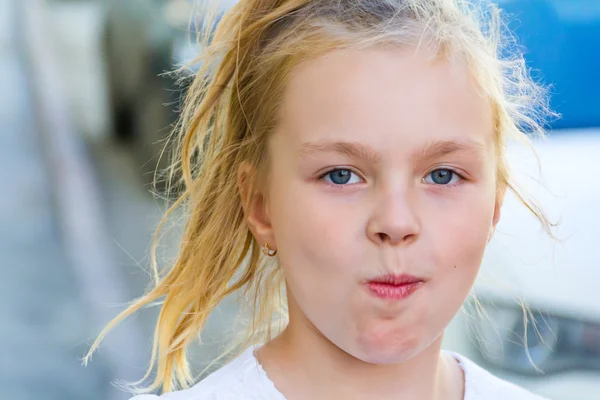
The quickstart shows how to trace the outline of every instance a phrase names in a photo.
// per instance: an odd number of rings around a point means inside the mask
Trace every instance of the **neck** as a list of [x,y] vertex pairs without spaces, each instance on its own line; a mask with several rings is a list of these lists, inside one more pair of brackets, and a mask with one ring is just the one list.
[[308,330],[290,324],[280,336],[263,346],[257,353],[257,357],[271,380],[287,400],[304,399],[329,399],[333,398],[356,399],[395,400],[405,398],[424,400],[453,399],[462,399],[464,380],[456,361],[449,357],[445,357],[441,352],[442,336],[437,339],[417,355],[402,364],[379,365],[364,362],[348,354],[332,343],[313,327]]

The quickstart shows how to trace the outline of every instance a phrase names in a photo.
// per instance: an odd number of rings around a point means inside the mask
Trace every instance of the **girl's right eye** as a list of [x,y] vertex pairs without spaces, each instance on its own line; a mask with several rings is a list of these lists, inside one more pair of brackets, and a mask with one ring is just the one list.
[[[362,181],[360,177],[350,169],[339,168],[328,171],[319,178],[324,180],[330,184],[338,186],[350,184],[355,183],[359,183]],[[352,182],[352,175],[356,178]]]

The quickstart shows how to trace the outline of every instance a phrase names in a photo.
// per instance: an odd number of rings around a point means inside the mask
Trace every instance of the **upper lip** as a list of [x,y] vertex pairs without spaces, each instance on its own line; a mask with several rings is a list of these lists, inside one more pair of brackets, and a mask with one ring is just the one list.
[[382,275],[377,277],[373,279],[368,280],[368,283],[384,283],[394,285],[398,285],[416,283],[425,281],[424,279],[416,277],[411,275],[405,274],[388,274]]

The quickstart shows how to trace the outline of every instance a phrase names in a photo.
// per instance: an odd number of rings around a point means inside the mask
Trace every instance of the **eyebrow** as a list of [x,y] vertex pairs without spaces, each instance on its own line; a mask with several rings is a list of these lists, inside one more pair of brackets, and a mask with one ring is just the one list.
[[414,160],[425,159],[433,159],[456,153],[471,153],[475,155],[480,156],[485,153],[485,146],[483,143],[472,140],[458,139],[456,140],[449,140],[431,141],[429,142],[415,153],[411,158]]
[[[355,158],[368,160],[374,164],[380,163],[382,157],[379,152],[369,146],[357,142],[337,141],[322,141],[320,142],[307,142],[302,144],[298,153],[301,156],[311,156],[330,152],[342,154]],[[411,156],[411,160],[430,159],[438,158],[455,153],[472,153],[476,155],[483,155],[485,150],[484,144],[476,141],[470,140],[461,139],[457,140],[437,140],[428,142],[421,148]]]
[[299,152],[299,156],[312,156],[321,153],[327,153],[331,152],[343,154],[354,158],[365,159],[375,164],[379,163],[381,159],[381,155],[377,151],[370,147],[357,142],[337,141],[324,141],[320,142],[309,142],[303,143]]

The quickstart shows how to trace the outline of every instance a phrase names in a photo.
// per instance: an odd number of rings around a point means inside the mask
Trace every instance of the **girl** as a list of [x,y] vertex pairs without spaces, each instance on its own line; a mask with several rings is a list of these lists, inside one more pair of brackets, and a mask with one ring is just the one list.
[[[541,132],[538,118],[546,110],[542,91],[529,79],[521,56],[507,57],[501,43],[499,14],[495,6],[461,0],[244,0],[237,3],[220,21],[183,111],[179,159],[185,190],[175,207],[185,204],[189,214],[178,258],[151,291],[122,313],[107,329],[141,307],[162,298],[149,376],[156,363],[156,379],[147,392],[163,387],[165,400],[252,399],[280,400],[313,399],[537,399],[531,394],[491,375],[461,355],[440,350],[444,330],[460,308],[474,283],[485,249],[500,218],[505,191],[513,188],[505,158],[505,147],[512,141],[528,142],[524,131]],[[194,383],[186,362],[185,349],[202,330],[208,316],[225,296],[237,291],[244,292],[252,309],[250,325],[234,360],[185,391],[171,392]],[[547,222],[534,206],[524,201],[546,227]],[[137,400],[157,399],[152,395],[140,395]]]

